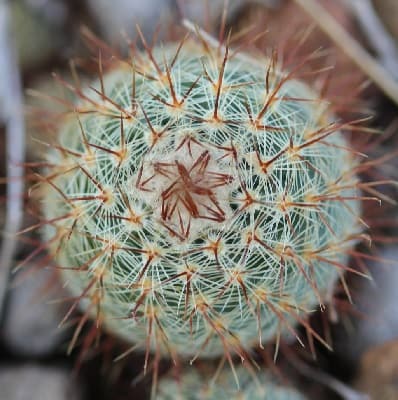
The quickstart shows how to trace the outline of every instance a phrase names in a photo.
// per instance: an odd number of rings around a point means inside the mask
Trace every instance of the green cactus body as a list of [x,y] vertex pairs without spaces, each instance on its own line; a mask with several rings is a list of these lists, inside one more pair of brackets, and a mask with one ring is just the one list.
[[236,376],[239,381],[239,388],[237,388],[234,374],[230,369],[226,368],[222,371],[214,382],[213,374],[199,372],[192,368],[189,372],[185,372],[178,380],[166,377],[160,381],[156,400],[305,400],[304,396],[294,389],[283,386],[277,385],[274,378],[263,372],[259,373],[254,377],[243,367],[238,367],[236,371]]
[[270,340],[282,331],[293,330],[293,326],[322,303],[346,268],[349,251],[362,231],[358,223],[360,211],[355,170],[357,163],[341,131],[342,125],[334,121],[327,104],[317,93],[266,59],[253,62],[243,54],[228,55],[227,50],[189,39],[180,46],[171,45],[133,54],[133,61],[113,63],[112,69],[90,87],[77,92],[76,110],[59,123],[59,144],[48,154],[49,170],[43,181],[45,185],[42,207],[46,220],[44,234],[62,271],[62,277],[85,311],[110,331],[143,349],[187,357],[212,357],[229,352],[241,354],[243,350]]

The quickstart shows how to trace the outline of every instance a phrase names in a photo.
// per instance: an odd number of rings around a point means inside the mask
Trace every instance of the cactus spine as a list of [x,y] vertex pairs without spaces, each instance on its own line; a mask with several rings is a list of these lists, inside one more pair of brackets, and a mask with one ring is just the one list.
[[74,89],[78,97],[74,110],[59,122],[59,144],[48,153],[47,171],[42,178],[42,208],[45,215],[44,235],[54,257],[62,268],[62,277],[78,303],[99,325],[148,352],[192,358],[234,354],[243,355],[248,348],[262,344],[285,331],[294,332],[295,323],[305,324],[309,333],[316,335],[305,321],[306,315],[324,303],[335,283],[347,269],[347,253],[361,236],[358,182],[355,172],[358,164],[342,132],[345,126],[336,120],[319,94],[294,77],[294,71],[282,71],[275,58],[252,62],[244,55],[201,39],[187,39],[178,44],[151,48],[144,42],[145,52],[135,52],[129,60],[113,62],[111,69],[85,89]]

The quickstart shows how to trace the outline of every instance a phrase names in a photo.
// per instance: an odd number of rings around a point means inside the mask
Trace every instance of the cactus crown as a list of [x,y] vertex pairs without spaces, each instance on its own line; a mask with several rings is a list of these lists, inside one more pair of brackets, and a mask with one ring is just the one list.
[[130,61],[113,61],[112,69],[85,89],[75,89],[78,99],[74,110],[59,123],[59,142],[48,155],[48,170],[42,181],[44,186],[42,206],[46,221],[43,231],[70,290],[86,312],[109,330],[144,349],[186,357],[211,356],[233,352],[242,356],[245,349],[268,340],[286,329],[294,333],[293,322],[306,323],[303,316],[324,302],[335,282],[346,271],[347,252],[362,232],[358,222],[360,211],[356,172],[357,163],[341,132],[344,126],[336,120],[319,94],[294,77],[294,72],[283,71],[275,58],[255,60],[201,38],[198,42],[188,38],[179,44],[150,48],[144,41],[145,52],[135,52]]
[[157,400],[305,400],[304,396],[294,389],[276,384],[274,378],[267,373],[262,372],[254,376],[247,370],[243,367],[236,368],[236,377],[239,379],[240,387],[236,387],[234,375],[230,369],[224,368],[217,377],[215,382],[214,375],[209,373],[210,371],[200,372],[194,369],[185,373],[177,380],[168,377],[164,378],[160,381],[158,393],[156,397]]

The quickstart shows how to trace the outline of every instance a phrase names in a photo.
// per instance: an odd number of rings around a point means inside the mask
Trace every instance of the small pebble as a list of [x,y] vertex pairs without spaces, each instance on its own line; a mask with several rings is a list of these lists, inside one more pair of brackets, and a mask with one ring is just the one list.
[[[355,303],[354,307],[364,315],[351,318],[352,327],[347,326],[339,327],[338,336],[334,346],[335,352],[348,361],[356,365],[361,357],[366,351],[374,346],[382,344],[398,337],[398,270],[397,265],[390,262],[375,262],[370,269],[373,279],[372,281],[361,280],[359,288],[355,288]],[[398,262],[398,247],[390,246],[376,255],[383,259]]]
[[[43,296],[42,292],[51,277],[51,270],[41,270],[34,273],[12,288],[9,293],[7,304],[6,313],[2,330],[2,339],[6,346],[13,352],[19,355],[33,357],[46,356],[59,350],[60,344],[65,332],[61,329],[58,326],[66,310],[62,310],[58,304],[50,304],[48,300],[49,296]],[[65,296],[58,288],[57,298]],[[51,283],[53,294],[57,287],[55,283]]]
[[71,376],[71,372],[63,368],[52,366],[40,366],[32,364],[33,365],[13,366],[4,366],[0,368],[0,400],[83,400],[82,391],[78,383]]
[[361,360],[359,372],[356,381],[355,385],[357,389],[365,393],[369,394],[372,400],[398,400],[398,339],[372,348],[364,354]]
[[159,22],[171,16],[172,9],[170,0],[115,0],[111,1],[107,0],[87,0],[88,7],[94,17],[97,21],[101,30],[101,34],[105,40],[113,44],[122,43],[122,32],[125,31],[129,37],[135,37],[136,33],[136,25],[138,23],[145,36],[149,41],[157,28]]

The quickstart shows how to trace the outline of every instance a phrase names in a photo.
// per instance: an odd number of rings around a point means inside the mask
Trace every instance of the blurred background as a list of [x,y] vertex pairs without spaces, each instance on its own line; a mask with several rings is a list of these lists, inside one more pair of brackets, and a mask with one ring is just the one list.
[[[194,21],[216,35],[224,5],[224,0],[0,0],[0,177],[6,177],[0,188],[0,229],[4,231],[0,257],[0,400],[103,400],[146,399],[150,378],[140,379],[143,361],[142,356],[136,355],[120,363],[112,363],[117,347],[112,338],[104,337],[96,350],[86,354],[83,362],[78,348],[68,357],[65,350],[74,331],[66,327],[59,330],[58,326],[65,313],[65,305],[52,301],[55,292],[61,298],[62,288],[57,285],[52,270],[43,267],[47,261],[40,251],[40,238],[37,231],[27,232],[15,242],[15,231],[34,224],[34,207],[21,194],[22,162],[33,163],[41,159],[46,149],[42,142],[51,142],[51,131],[37,124],[36,115],[60,111],[60,103],[36,96],[36,92],[61,97],[68,94],[51,76],[54,72],[71,82],[71,59],[78,69],[89,64],[90,54],[82,38],[82,27],[87,27],[105,42],[124,52],[126,45],[122,32],[133,38],[138,24],[149,41],[156,30],[160,38],[166,38],[183,17]],[[372,115],[369,126],[384,133],[369,150],[373,158],[398,151],[398,0],[315,0],[325,13],[308,15],[309,0],[230,0],[227,9],[227,26],[236,35],[247,36],[247,27],[252,27],[250,35],[268,31],[253,44],[260,49],[281,48],[300,31],[308,31],[308,36],[297,52],[306,55],[317,49],[325,50],[322,60],[314,60],[311,68],[334,66],[329,92],[341,107],[336,112],[342,115],[358,113]],[[357,400],[366,392],[371,399],[398,400],[398,212],[396,207],[388,206],[376,212],[377,236],[367,266],[374,280],[369,281],[353,276],[347,277],[355,304],[350,304],[336,294],[335,306],[326,317],[328,338],[333,344],[334,352],[318,347],[316,362],[308,355],[300,354],[300,359],[309,369],[283,355],[278,363],[281,370],[311,398],[318,400],[338,399]],[[396,155],[381,167],[383,174],[397,179],[398,163]],[[331,21],[338,24],[354,43],[342,41],[338,30],[324,31]],[[324,324],[325,316],[314,315],[314,327]],[[396,189],[385,187],[385,193],[394,199],[398,198]],[[379,259],[395,260],[397,264],[380,262]],[[81,79],[87,79],[87,73],[82,68]],[[374,64],[380,69],[374,74]],[[14,273],[14,266],[22,266]]]

